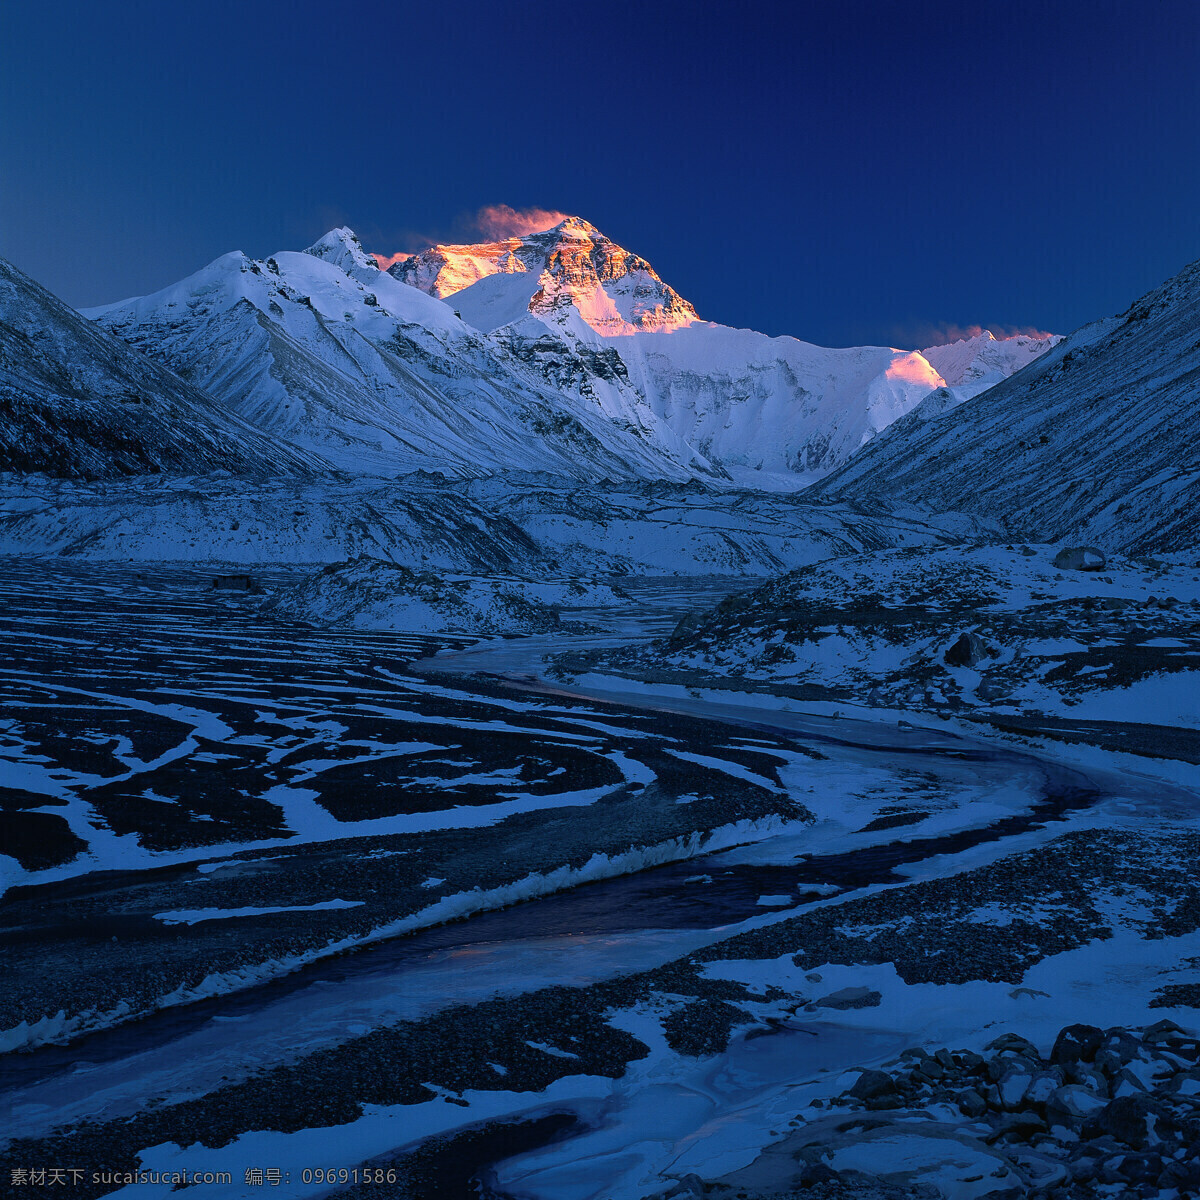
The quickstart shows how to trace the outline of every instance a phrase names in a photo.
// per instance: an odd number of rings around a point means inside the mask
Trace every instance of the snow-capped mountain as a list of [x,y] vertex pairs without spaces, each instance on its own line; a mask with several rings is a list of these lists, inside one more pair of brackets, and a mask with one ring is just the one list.
[[833,350],[706,322],[651,267],[579,218],[567,218],[546,231],[477,245],[435,246],[383,270],[350,229],[334,229],[303,253],[282,253],[258,262],[235,252],[157,294],[89,311],[102,325],[166,363],[266,432],[314,450],[349,472],[395,475],[426,468],[458,477],[533,470],[576,478],[703,478],[792,491],[844,462],[874,435],[948,383],[952,400],[1021,365],[1035,348],[998,352],[986,343],[946,358],[953,382],[920,353],[875,346]]
[[237,252],[225,255],[188,278],[155,294],[88,311],[101,325],[162,360],[266,432],[318,452],[346,471],[385,475],[436,469],[460,477],[516,470],[595,478],[687,478],[705,465],[679,466],[660,450],[610,422],[592,406],[513,374],[484,336],[459,319],[450,306],[381,272],[350,230],[338,228],[301,253],[283,252],[261,261]]
[[581,218],[569,217],[549,229],[525,236],[472,245],[436,245],[389,267],[390,275],[439,298],[457,296],[454,306],[468,323],[486,332],[531,314],[552,318],[554,311],[572,306],[594,332],[603,336],[623,336],[642,330],[676,329],[698,320],[694,308],[660,278],[647,261],[621,248]]
[[1062,340],[1058,335],[1043,336],[1019,335],[998,340],[989,330],[983,330],[979,334],[922,350],[922,355],[939,374],[959,402],[972,397],[1004,380],[1026,366]]
[[918,353],[879,347],[825,349],[788,337],[777,338],[699,320],[693,307],[662,281],[647,262],[617,246],[587,222],[573,216],[542,232],[479,245],[437,245],[390,267],[390,274],[450,303],[466,322],[490,334],[533,378],[597,404],[611,418],[641,431],[678,455],[686,446],[738,481],[753,486],[796,488],[844,462],[875,434],[938,389],[949,388],[944,401],[954,404],[1014,372],[1049,347],[1032,337],[999,341],[986,332],[967,342]]
[[286,445],[271,439],[224,410],[221,405],[107,331],[85,319],[6,261],[0,258],[0,469],[92,478],[164,472],[194,476],[220,470],[246,475],[309,473],[317,463]]
[[1197,383],[1200,373],[1200,261],[1135,302],[1123,315],[1090,323],[1064,339],[1020,373],[946,413],[923,407],[891,427],[846,466],[817,486],[817,495],[899,500],[937,511],[961,511],[1000,520],[1016,536],[1037,540],[1078,540],[1135,553],[1154,553],[1194,547],[1200,515],[1200,424],[1196,421]]

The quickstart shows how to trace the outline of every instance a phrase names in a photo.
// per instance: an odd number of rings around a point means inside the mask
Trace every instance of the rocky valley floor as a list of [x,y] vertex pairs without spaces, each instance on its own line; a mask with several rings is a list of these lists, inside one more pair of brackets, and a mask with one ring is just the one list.
[[[0,910],[7,982],[0,1007],[8,1143],[0,1192],[35,1195],[53,1171],[75,1172],[72,1196],[168,1197],[186,1176],[206,1197],[252,1195],[635,1200],[651,1197],[1188,1196],[1200,1193],[1200,1085],[1196,1033],[1200,986],[1200,804],[1186,714],[1167,753],[1080,739],[1002,741],[968,720],[983,693],[978,662],[1013,663],[1004,636],[943,615],[926,636],[952,683],[942,706],[879,704],[881,720],[840,696],[805,696],[752,667],[737,680],[648,658],[647,643],[745,583],[717,579],[670,585],[628,579],[551,596],[563,613],[524,639],[494,640],[298,620],[297,597],[328,615],[329,595],[293,573],[189,568],[8,559],[3,577],[0,790],[9,875]],[[1195,611],[1173,575],[1149,601],[1097,609],[1069,596],[1054,622],[1091,612],[1098,648],[1056,652],[1108,654],[1117,687],[1163,674],[1129,670],[1148,653],[1191,669]],[[975,666],[944,662],[964,632],[985,644]],[[1016,686],[1057,687],[1052,669]]]

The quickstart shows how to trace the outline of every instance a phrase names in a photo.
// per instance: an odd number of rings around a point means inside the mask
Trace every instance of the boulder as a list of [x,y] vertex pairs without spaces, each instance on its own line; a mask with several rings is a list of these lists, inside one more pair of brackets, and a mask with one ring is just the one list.
[[1006,1070],[996,1082],[1003,1107],[1010,1111],[1019,1108],[1033,1079],[1032,1073],[1022,1065],[1014,1065]]
[[985,1050],[999,1053],[1014,1052],[1024,1055],[1036,1062],[1040,1057],[1036,1048],[1028,1039],[1013,1033],[1006,1033],[1000,1035],[986,1046]]
[[1152,1154],[1126,1156],[1119,1169],[1121,1175],[1132,1184],[1155,1184],[1162,1172],[1165,1164],[1160,1156]]
[[1072,1130],[1077,1129],[1107,1106],[1106,1101],[1087,1088],[1072,1083],[1056,1089],[1046,1101],[1046,1118],[1049,1125],[1059,1125]]
[[1025,1092],[1025,1099],[1027,1103],[1036,1104],[1045,1104],[1057,1088],[1062,1085],[1063,1081],[1060,1071],[1040,1071],[1034,1075]]
[[861,1072],[858,1078],[848,1092],[850,1096],[863,1101],[885,1097],[890,1097],[896,1093],[896,1085],[892,1077],[884,1072],[868,1069]]
[[1034,1134],[1046,1132],[1047,1125],[1037,1114],[1028,1111],[1005,1113],[989,1140],[995,1140],[1007,1136],[1015,1140],[1028,1141]]
[[845,987],[814,1001],[815,1007],[823,1007],[839,1010],[857,1009],[878,1006],[882,998],[880,992],[864,987]]
[[962,633],[945,653],[943,659],[948,666],[961,667],[973,667],[990,655],[990,647],[977,633],[967,631]]
[[1148,1090],[1146,1084],[1131,1070],[1123,1068],[1114,1079],[1111,1086],[1111,1094],[1115,1097],[1119,1097],[1144,1094]]
[[1097,1027],[1081,1024],[1068,1026],[1061,1030],[1055,1042],[1050,1055],[1051,1062],[1066,1066],[1082,1061],[1091,1062],[1104,1040],[1104,1032]]
[[1039,1060],[1036,1056],[1032,1057],[1014,1051],[996,1056],[988,1061],[987,1070],[988,1077],[997,1084],[1012,1070],[1019,1069],[1031,1077],[1039,1065]]
[[1172,1021],[1164,1019],[1146,1028],[1143,1032],[1143,1041],[1151,1043],[1185,1041],[1189,1040],[1186,1031]]
[[1148,1095],[1140,1095],[1119,1097],[1108,1104],[1098,1118],[1101,1128],[1122,1143],[1139,1150],[1152,1142],[1154,1126],[1161,1118],[1160,1106]]
[[1106,554],[1098,548],[1090,546],[1065,547],[1057,553],[1053,561],[1053,567],[1064,570],[1099,571],[1107,566]]
[[1167,1163],[1158,1179],[1158,1186],[1162,1188],[1175,1188],[1181,1197],[1196,1195],[1200,1194],[1200,1159],[1194,1158],[1190,1161],[1175,1161]]

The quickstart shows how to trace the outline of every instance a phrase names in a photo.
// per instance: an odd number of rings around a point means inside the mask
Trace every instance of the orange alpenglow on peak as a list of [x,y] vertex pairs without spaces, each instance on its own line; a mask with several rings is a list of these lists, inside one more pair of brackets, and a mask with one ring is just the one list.
[[[603,336],[622,336],[648,329],[669,330],[690,324],[698,319],[695,309],[663,281],[646,260],[623,249],[581,217],[547,213],[543,216],[560,218],[550,227],[472,244],[437,244],[393,262],[386,269],[395,278],[439,298],[456,297],[455,307],[470,308],[479,327],[493,328],[532,312],[541,316],[573,308],[590,328]],[[523,280],[494,280],[469,297],[465,294],[495,276],[524,276]],[[375,256],[382,266],[387,256]]]

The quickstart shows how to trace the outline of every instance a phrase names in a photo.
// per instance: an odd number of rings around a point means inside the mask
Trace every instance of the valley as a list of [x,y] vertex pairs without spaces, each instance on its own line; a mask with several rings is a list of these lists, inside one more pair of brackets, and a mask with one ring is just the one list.
[[28,1195],[51,1168],[78,1172],[72,1195],[164,1199],[190,1181],[212,1197],[403,1197],[407,1200],[1011,1200],[1133,1195],[1178,1200],[1200,1191],[1198,618],[1195,263],[1115,316],[1063,336],[975,332],[943,346],[825,348],[707,322],[649,266],[580,218],[558,214],[545,230],[398,256],[371,253],[348,227],[260,260],[234,251],[160,292],[77,313],[12,267],[0,273],[0,946],[0,1063],[10,1195]]

